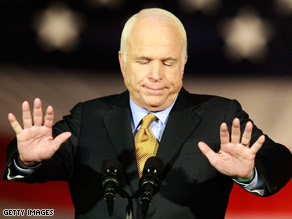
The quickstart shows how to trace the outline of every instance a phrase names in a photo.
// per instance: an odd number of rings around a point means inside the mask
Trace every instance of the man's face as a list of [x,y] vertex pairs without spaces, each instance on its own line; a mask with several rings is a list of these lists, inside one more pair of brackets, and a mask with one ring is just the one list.
[[175,99],[182,86],[184,67],[187,60],[182,58],[183,38],[177,29],[173,25],[167,24],[161,24],[153,20],[143,20],[139,19],[136,23],[128,39],[128,46],[126,63],[123,61],[121,52],[119,55],[120,64],[125,84],[130,94],[131,99],[139,106],[148,110],[149,111],[160,111],[165,109],[171,105]]

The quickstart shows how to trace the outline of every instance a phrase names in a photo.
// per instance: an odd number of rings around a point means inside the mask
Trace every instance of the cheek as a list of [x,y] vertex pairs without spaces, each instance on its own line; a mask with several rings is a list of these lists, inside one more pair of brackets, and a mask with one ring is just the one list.
[[141,80],[140,75],[136,73],[138,72],[137,69],[131,68],[127,68],[125,72],[124,78],[127,88],[131,88],[132,91],[132,88],[136,88]]
[[132,83],[136,85],[142,82],[145,78],[147,74],[145,73],[148,72],[144,69],[140,67],[132,66],[130,70],[129,68],[128,74],[129,76],[129,80],[131,80],[131,84]]
[[181,83],[182,79],[182,75],[181,72],[177,71],[179,70],[175,70],[173,71],[172,71],[167,74],[166,73],[166,77],[168,81],[168,82],[176,86],[178,85],[179,86],[182,82]]

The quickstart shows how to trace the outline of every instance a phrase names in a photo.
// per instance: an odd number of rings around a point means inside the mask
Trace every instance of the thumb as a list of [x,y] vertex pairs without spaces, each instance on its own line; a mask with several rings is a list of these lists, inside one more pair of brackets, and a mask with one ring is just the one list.
[[205,143],[204,142],[200,142],[199,141],[198,146],[202,153],[206,156],[209,161],[211,161],[213,157],[214,157],[216,153]]
[[62,133],[55,138],[54,141],[55,145],[55,149],[58,150],[63,143],[70,138],[72,134],[70,133],[72,132],[66,132]]

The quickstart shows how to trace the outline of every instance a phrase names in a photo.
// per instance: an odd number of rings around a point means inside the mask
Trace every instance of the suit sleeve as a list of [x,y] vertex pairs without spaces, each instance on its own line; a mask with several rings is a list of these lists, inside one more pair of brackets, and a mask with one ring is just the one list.
[[[269,196],[277,192],[286,185],[291,178],[292,174],[292,156],[290,150],[286,147],[280,144],[275,142],[266,135],[265,136],[266,139],[262,147],[258,152],[255,159],[255,166],[258,172],[259,176],[263,180],[265,189],[262,196]],[[225,121],[229,128],[229,133],[231,130],[233,118],[239,118],[241,123],[241,133],[243,133],[246,124],[249,120],[253,123],[250,119],[247,113],[243,111],[240,105],[236,100],[232,100],[229,106],[225,116]],[[264,134],[261,130],[254,125],[250,145],[252,145],[260,136]]]
[[70,115],[66,116],[60,121],[55,124],[53,128],[53,137],[55,137],[61,133],[67,131],[71,132],[72,136],[64,143],[62,145],[59,150],[55,153],[51,159],[43,161],[40,165],[34,168],[22,169],[17,164],[17,160],[18,154],[16,137],[9,145],[7,151],[7,164],[2,175],[2,179],[6,179],[10,180],[28,182],[28,183],[43,182],[55,180],[68,180],[72,176],[74,165],[74,156],[78,142],[80,134],[81,126],[82,108],[82,104],[78,103],[72,110]]

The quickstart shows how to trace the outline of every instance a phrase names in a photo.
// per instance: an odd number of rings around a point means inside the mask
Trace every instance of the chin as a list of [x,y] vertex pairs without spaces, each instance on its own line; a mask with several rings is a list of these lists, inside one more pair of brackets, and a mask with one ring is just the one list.
[[153,101],[153,100],[151,101],[145,101],[145,103],[147,110],[152,111],[160,111],[165,109],[169,106],[166,105],[166,101],[162,100],[157,101],[159,100]]
[[144,98],[145,105],[146,104],[150,106],[154,106],[152,107],[161,105],[165,102],[165,98],[164,98],[160,96],[146,96],[148,97]]

